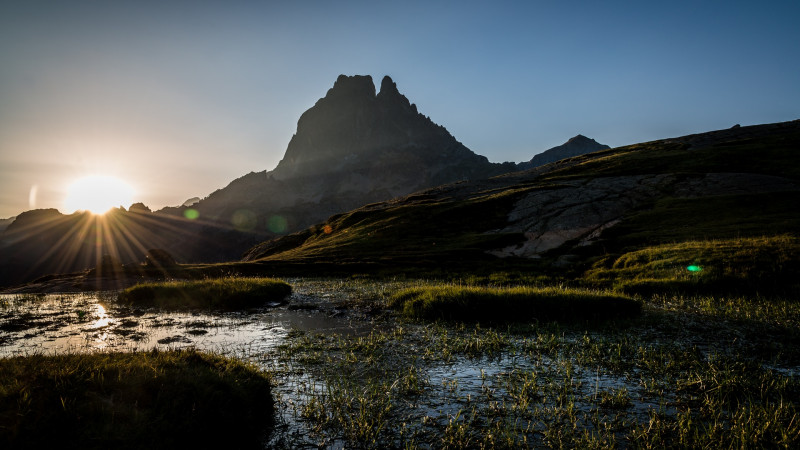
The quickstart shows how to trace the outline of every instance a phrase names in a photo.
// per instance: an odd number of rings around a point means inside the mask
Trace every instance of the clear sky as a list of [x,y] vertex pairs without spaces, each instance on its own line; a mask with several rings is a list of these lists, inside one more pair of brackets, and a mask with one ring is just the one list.
[[66,185],[85,174],[115,175],[134,186],[136,198],[154,209],[205,196],[247,172],[273,169],[282,157],[300,115],[326,93],[339,74],[370,74],[378,86],[383,75],[390,75],[409,100],[468,147],[496,162],[525,160],[580,133],[612,147],[728,127],[800,119],[800,1],[533,1],[284,1],[0,1],[0,219],[32,208],[63,207]]

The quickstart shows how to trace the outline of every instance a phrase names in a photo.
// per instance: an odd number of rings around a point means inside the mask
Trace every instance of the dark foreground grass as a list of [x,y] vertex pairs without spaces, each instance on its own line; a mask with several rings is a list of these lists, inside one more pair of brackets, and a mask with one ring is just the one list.
[[283,281],[267,278],[232,278],[226,278],[186,281],[179,281],[161,282],[140,284],[126,289],[119,294],[118,298],[121,302],[143,306],[153,306],[168,309],[220,309],[233,310],[259,306],[271,301],[281,301],[291,294],[291,286]]
[[641,311],[641,302],[626,296],[607,292],[557,287],[545,287],[541,288],[527,287],[498,288],[454,285],[438,285],[404,289],[393,296],[390,302],[391,306],[402,311],[403,315],[413,318],[476,321],[495,321],[500,322],[542,320],[590,320],[633,316]]
[[253,367],[237,360],[194,351],[72,354],[54,356],[36,355],[0,359],[0,448],[209,448],[217,446],[221,448],[258,447],[266,436],[273,419],[273,405],[269,376]]

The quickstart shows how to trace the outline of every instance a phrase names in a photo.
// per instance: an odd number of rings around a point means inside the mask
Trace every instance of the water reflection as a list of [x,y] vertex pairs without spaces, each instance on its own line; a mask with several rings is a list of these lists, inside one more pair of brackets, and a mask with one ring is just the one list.
[[[244,312],[170,312],[132,308],[116,304],[113,295],[106,293],[66,294],[28,296],[0,295],[0,357],[5,356],[35,353],[87,352],[109,350],[132,351],[136,350],[194,348],[225,353],[258,352],[274,347],[292,330],[341,333],[345,334],[360,333],[366,325],[354,323],[347,318],[316,309],[308,310],[292,310],[284,306],[277,308],[272,305]],[[301,293],[304,303],[313,297]]]

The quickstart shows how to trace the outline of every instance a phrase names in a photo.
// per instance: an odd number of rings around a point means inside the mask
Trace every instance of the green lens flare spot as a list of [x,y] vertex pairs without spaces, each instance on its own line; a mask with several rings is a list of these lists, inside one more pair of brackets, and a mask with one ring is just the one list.
[[685,268],[690,272],[700,272],[704,269],[701,266],[697,265],[690,265]]
[[238,210],[232,215],[231,222],[234,227],[239,231],[252,231],[257,226],[258,222],[258,217],[253,211],[242,209],[243,210]]
[[285,233],[288,227],[288,222],[286,218],[282,216],[278,215],[272,215],[268,220],[267,226],[269,230],[276,234],[280,234]]
[[191,220],[194,220],[198,218],[200,214],[197,210],[189,208],[184,211],[184,217]]

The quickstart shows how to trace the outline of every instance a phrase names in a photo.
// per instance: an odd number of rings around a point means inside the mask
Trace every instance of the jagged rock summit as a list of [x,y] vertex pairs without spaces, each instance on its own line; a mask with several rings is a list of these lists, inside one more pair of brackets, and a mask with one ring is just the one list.
[[[297,177],[318,177],[345,170],[365,170],[369,168],[397,169],[404,173],[411,167],[419,175],[428,175],[434,177],[448,166],[463,166],[461,172],[444,175],[441,180],[453,181],[453,177],[470,178],[493,168],[486,158],[475,154],[454,138],[448,131],[417,111],[417,107],[398,91],[396,84],[388,75],[382,79],[380,90],[377,94],[371,76],[350,76],[340,75],[326,95],[300,117],[296,133],[292,138],[283,159],[271,174],[275,179],[284,180]],[[420,173],[418,162],[434,165]]]
[[579,134],[561,145],[552,148],[534,156],[530,161],[518,164],[519,170],[524,170],[558,161],[567,158],[577,156],[602,150],[608,149],[611,147],[599,143],[595,140]]

